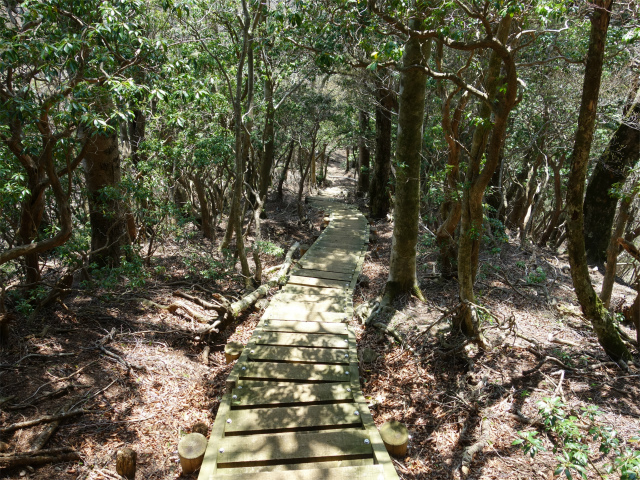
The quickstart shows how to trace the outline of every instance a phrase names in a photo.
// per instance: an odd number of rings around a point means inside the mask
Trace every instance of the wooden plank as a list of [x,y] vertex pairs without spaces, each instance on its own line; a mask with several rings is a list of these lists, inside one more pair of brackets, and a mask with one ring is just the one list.
[[228,416],[225,432],[225,436],[236,435],[271,433],[282,431],[317,430],[335,427],[358,427],[362,425],[357,407],[350,403],[338,403],[336,404],[326,404],[318,405],[244,409],[231,411]]
[[238,466],[245,466],[312,461],[354,458],[366,458],[372,454],[372,446],[364,441],[368,436],[362,431],[358,430],[351,432],[335,432],[307,434],[303,433],[292,433],[285,435],[252,435],[249,442],[245,436],[235,436],[225,437],[221,440],[218,452],[218,468],[226,468]]
[[279,291],[284,294],[320,295],[335,296],[341,296],[344,298],[348,298],[345,291],[343,287],[337,288],[327,288],[308,286],[288,284]]
[[260,472],[258,476],[253,472],[242,474],[236,472],[228,474],[224,473],[227,469],[220,470],[220,474],[215,477],[222,480],[229,479],[246,480],[259,478],[262,480],[384,480],[384,475],[381,465],[368,465],[346,466],[333,467],[323,462],[322,464],[318,463],[316,468],[309,468],[312,464],[295,464],[309,467],[298,470],[293,470],[266,472]]
[[292,275],[289,280],[290,284],[298,285],[311,286],[331,288],[346,288],[348,285],[348,283],[343,281],[331,280],[322,279]]
[[[309,271],[317,271],[332,272],[346,274],[350,278],[353,274],[357,266],[358,260],[346,262],[325,257],[321,257],[317,258],[311,258],[300,263],[302,269]],[[293,272],[292,275],[298,275],[298,272]],[[345,282],[349,279],[345,278],[343,279]],[[324,277],[316,277],[319,278],[326,278]]]
[[350,369],[335,365],[317,364],[312,365],[264,362],[251,362],[241,367],[240,376],[242,379],[265,380],[275,380],[304,381],[309,383],[324,382],[334,382],[349,381],[351,376]]
[[218,410],[212,431],[211,432],[204,458],[200,469],[199,480],[208,480],[212,478],[216,472],[217,468],[217,454],[218,444],[224,432],[226,418],[230,411],[232,396],[231,392],[227,392],[222,398]]
[[306,334],[278,332],[263,332],[253,339],[256,345],[277,345],[292,346],[319,347],[339,349],[348,349],[348,340],[347,335],[325,334]]
[[349,355],[338,349],[332,348],[304,348],[284,346],[268,346],[256,345],[250,352],[248,356],[249,360],[255,361],[259,360],[280,361],[303,363],[345,364],[349,364]]
[[275,331],[297,333],[311,333],[342,334],[346,334],[348,331],[347,325],[342,323],[332,322],[315,322],[270,320],[262,328],[263,331]]
[[[273,465],[249,467],[243,467],[223,469],[220,470],[220,477],[215,477],[225,479],[236,478],[241,475],[250,474],[249,478],[255,479],[262,478],[262,475],[259,476],[255,474],[266,472],[285,472],[285,474],[290,471],[301,470],[315,470],[320,469],[322,470],[334,468],[373,465],[374,463],[372,458],[363,458],[361,459],[351,459],[320,462],[311,462]],[[305,475],[314,475],[308,472],[304,472]]]
[[274,310],[266,310],[262,318],[266,320],[280,320],[303,321],[330,322],[343,322],[347,320],[352,316],[351,312],[346,313],[332,312],[312,312],[296,311]]
[[347,306],[352,306],[352,300],[341,293],[338,295],[326,295],[306,294],[278,293],[273,296],[271,302],[313,302],[330,301],[336,304]]
[[289,311],[296,310],[294,311],[317,312],[344,312],[346,306],[335,301],[331,298],[326,298],[326,299],[315,301],[316,302],[310,301],[305,302],[301,301],[273,299],[268,308],[269,311],[280,311],[284,309]]
[[262,406],[287,404],[291,405],[302,404],[347,401],[353,399],[351,389],[347,383],[324,383],[322,384],[298,384],[276,385],[260,387],[249,387],[237,388],[232,391],[233,396],[231,402],[232,408],[238,408],[250,406]]
[[340,280],[345,281],[350,280],[353,273],[353,267],[350,272],[346,273],[302,268],[302,269],[299,268],[292,271],[293,275],[336,280]]

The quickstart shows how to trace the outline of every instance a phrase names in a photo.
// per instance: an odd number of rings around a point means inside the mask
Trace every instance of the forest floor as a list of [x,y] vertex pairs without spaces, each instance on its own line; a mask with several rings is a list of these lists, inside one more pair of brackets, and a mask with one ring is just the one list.
[[[621,439],[629,439],[640,431],[640,372],[632,365],[627,373],[608,360],[576,305],[565,255],[531,246],[522,249],[513,241],[483,252],[476,288],[489,348],[484,352],[450,332],[449,318],[430,326],[457,304],[457,283],[434,275],[436,250],[423,244],[419,245],[419,277],[426,304],[410,297],[397,301],[398,313],[388,321],[406,339],[404,345],[353,318],[361,350],[373,349],[376,359],[361,366],[363,389],[378,425],[393,418],[407,424],[411,437],[407,456],[394,461],[401,479],[453,479],[466,477],[460,469],[462,454],[481,439],[484,447],[475,455],[466,479],[552,479],[557,462],[551,435],[539,434],[545,449],[532,459],[512,444],[520,431],[533,431],[540,419],[536,403],[545,397],[562,396],[567,410],[584,419],[581,408],[596,404],[602,413],[597,420],[616,429]],[[44,449],[70,447],[79,453],[81,460],[0,470],[0,479],[115,479],[115,451],[126,446],[138,452],[138,479],[197,478],[196,474],[181,476],[177,453],[178,439],[200,421],[212,425],[231,365],[225,365],[223,349],[228,341],[246,342],[261,315],[259,308],[247,313],[227,329],[206,339],[194,333],[197,322],[182,310],[172,313],[143,304],[141,297],[165,306],[178,300],[205,315],[201,308],[173,295],[176,289],[207,299],[212,291],[233,299],[242,295],[241,280],[212,243],[195,234],[167,240],[154,256],[143,285],[121,276],[116,285],[94,282],[82,287],[78,283],[65,302],[14,323],[9,347],[0,353],[0,427],[76,408],[85,412],[63,421]],[[264,237],[286,249],[295,241],[311,243],[323,219],[309,208],[307,223],[298,222],[293,193],[282,203],[266,203],[267,219],[262,223]],[[381,294],[388,272],[392,223],[377,222],[378,238],[370,246],[363,272],[367,279],[355,291],[356,306]],[[0,437],[3,453],[29,450],[46,424],[20,429]],[[336,154],[327,174],[332,195],[344,195],[353,185],[353,173],[344,175],[344,158]],[[612,304],[634,299],[635,291],[616,284]],[[265,268],[280,263],[281,259],[264,255]],[[594,463],[600,470],[607,457],[594,455]],[[602,478],[591,468],[587,478]],[[211,351],[206,358],[202,355],[207,343]],[[634,330],[621,326],[635,339]],[[595,271],[593,283],[601,281]]]

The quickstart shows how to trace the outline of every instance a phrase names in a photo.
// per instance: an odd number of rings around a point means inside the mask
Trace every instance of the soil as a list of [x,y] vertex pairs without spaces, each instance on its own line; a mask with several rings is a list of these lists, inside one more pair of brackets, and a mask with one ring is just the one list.
[[[626,372],[608,360],[576,304],[564,254],[510,242],[485,248],[476,285],[482,323],[490,348],[484,352],[451,330],[450,318],[437,321],[457,305],[457,282],[438,277],[435,248],[419,244],[419,277],[426,304],[407,296],[394,305],[399,313],[386,320],[404,337],[403,344],[354,318],[360,349],[370,348],[379,354],[372,363],[362,363],[362,387],[377,424],[394,419],[406,424],[411,436],[407,456],[394,461],[401,479],[476,479],[553,478],[557,454],[552,453],[554,435],[539,434],[546,449],[532,458],[512,444],[520,432],[536,428],[522,420],[539,421],[537,401],[556,395],[563,397],[567,410],[581,416],[581,408],[594,404],[602,411],[598,422],[612,426],[623,440],[638,434],[640,376],[634,364]],[[223,348],[228,341],[247,341],[262,311],[256,308],[246,313],[224,331],[203,339],[193,332],[199,324],[182,310],[172,313],[142,304],[141,297],[165,306],[177,300],[206,316],[213,313],[172,295],[178,289],[207,300],[213,291],[233,300],[243,295],[240,273],[192,226],[180,240],[168,238],[155,254],[143,285],[123,276],[107,286],[94,281],[85,287],[77,281],[64,303],[45,308],[32,318],[21,316],[13,323],[9,346],[0,354],[0,424],[4,426],[74,408],[87,410],[84,414],[64,420],[44,448],[72,447],[82,460],[0,470],[0,479],[116,479],[115,451],[128,446],[138,453],[138,479],[197,478],[197,474],[182,475],[177,456],[177,441],[200,421],[211,427],[231,366],[225,364]],[[263,237],[286,250],[295,240],[310,244],[321,226],[322,214],[309,208],[305,222],[298,221],[293,182],[284,203],[269,201],[265,206],[267,217],[262,224]],[[369,281],[360,283],[355,293],[355,305],[375,299],[381,293],[388,274],[392,222],[377,222],[377,238],[370,245],[363,272]],[[344,174],[344,157],[337,154],[329,167],[327,191],[352,200],[353,171]],[[44,427],[40,425],[0,436],[5,453],[27,451]],[[486,444],[475,456],[466,477],[461,467],[463,453],[481,438]],[[635,291],[616,284],[612,304],[633,301]],[[264,269],[281,263],[282,258],[263,254]],[[608,458],[596,454],[594,463],[600,468]],[[623,324],[622,328],[635,339],[635,331]],[[203,363],[203,352],[207,344],[211,352]],[[600,478],[592,468],[586,478]],[[594,284],[601,274],[594,272]]]

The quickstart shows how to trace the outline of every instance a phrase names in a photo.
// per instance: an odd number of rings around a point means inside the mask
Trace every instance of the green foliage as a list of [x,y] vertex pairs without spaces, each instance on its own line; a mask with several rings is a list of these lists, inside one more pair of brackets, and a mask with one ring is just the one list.
[[526,279],[527,283],[536,284],[543,284],[546,280],[546,273],[541,267],[537,267],[535,270],[529,273]]
[[284,254],[284,249],[278,245],[270,241],[266,240],[262,240],[256,243],[256,247],[260,253],[263,253],[270,256],[279,257]]
[[[640,476],[640,451],[629,447],[628,443],[636,443],[639,437],[633,437],[627,442],[620,438],[614,429],[597,421],[601,413],[596,405],[581,406],[581,414],[569,410],[559,397],[545,398],[537,404],[546,431],[553,433],[557,440],[554,444],[553,453],[557,454],[556,459],[558,463],[554,475],[564,474],[569,480],[573,478],[574,473],[586,480],[589,468],[596,470],[601,478],[607,478],[594,464],[600,454],[614,456],[613,462],[606,462],[603,469],[608,474],[614,474],[621,480],[637,480]],[[539,452],[545,450],[542,440],[537,437],[538,431],[520,431],[516,440],[511,444],[520,446],[524,453],[534,457]],[[589,443],[594,442],[599,448],[594,452]]]
[[141,256],[135,249],[129,246],[122,247],[123,254],[120,260],[120,265],[116,267],[108,267],[98,268],[92,264],[89,267],[93,278],[86,286],[90,288],[100,288],[109,292],[123,286],[130,289],[136,290],[144,287],[150,274],[145,267]]

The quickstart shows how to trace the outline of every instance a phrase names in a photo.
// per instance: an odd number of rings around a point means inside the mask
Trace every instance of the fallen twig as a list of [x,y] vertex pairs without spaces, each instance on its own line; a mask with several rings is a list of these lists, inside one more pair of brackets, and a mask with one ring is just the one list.
[[20,422],[4,427],[0,427],[0,434],[9,433],[13,431],[34,426],[43,423],[47,423],[68,418],[75,416],[93,412],[82,409],[71,410],[71,411],[55,415],[49,415],[40,417],[36,419]]
[[538,370],[547,362],[554,362],[558,364],[566,370],[573,371],[574,369],[564,364],[563,362],[556,358],[551,356],[545,356],[537,365],[532,368],[528,370],[523,371],[522,374],[524,376],[530,375]]
[[69,447],[64,448],[30,451],[20,453],[8,454],[0,454],[0,465],[5,468],[11,468],[29,465],[33,466],[40,465],[44,465],[52,463],[71,461],[80,459],[80,454]]

